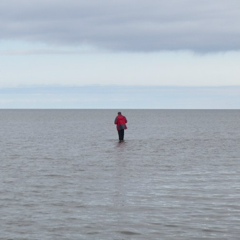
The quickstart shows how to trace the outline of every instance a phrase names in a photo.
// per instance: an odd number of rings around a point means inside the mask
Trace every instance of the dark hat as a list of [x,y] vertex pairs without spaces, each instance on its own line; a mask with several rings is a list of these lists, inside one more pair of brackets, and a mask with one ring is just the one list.
[[118,112],[118,115],[122,114],[120,113],[122,112]]

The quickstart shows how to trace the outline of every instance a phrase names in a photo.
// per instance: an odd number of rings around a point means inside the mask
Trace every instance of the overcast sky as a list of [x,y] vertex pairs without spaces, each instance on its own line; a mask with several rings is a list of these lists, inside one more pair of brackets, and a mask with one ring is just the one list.
[[107,0],[67,0],[1,0],[0,5],[0,82],[1,94],[9,87],[14,88],[34,86],[62,86],[67,88],[74,86],[78,87],[91,85],[110,86],[155,86],[162,87],[166,86],[175,87],[211,87],[240,86],[240,0],[171,0],[167,1],[159,0],[123,0],[119,1]]

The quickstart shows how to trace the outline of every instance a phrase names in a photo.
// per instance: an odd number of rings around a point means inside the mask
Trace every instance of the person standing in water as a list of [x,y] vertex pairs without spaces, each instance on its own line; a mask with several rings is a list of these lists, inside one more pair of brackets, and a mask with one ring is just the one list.
[[126,122],[127,124],[127,120],[126,117],[121,114],[121,112],[118,112],[118,116],[115,119],[114,124],[116,124],[116,126],[118,133],[119,138],[119,142],[123,142],[124,140],[124,130],[127,129]]

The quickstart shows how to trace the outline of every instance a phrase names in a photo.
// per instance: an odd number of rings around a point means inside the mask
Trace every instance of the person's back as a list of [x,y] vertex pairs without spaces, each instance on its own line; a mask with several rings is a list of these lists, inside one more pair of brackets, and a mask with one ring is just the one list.
[[120,115],[118,116],[117,117],[116,122],[117,126],[120,126],[120,130],[122,127],[122,129],[126,129],[126,126],[123,125],[126,125],[127,121],[125,116],[121,115]]

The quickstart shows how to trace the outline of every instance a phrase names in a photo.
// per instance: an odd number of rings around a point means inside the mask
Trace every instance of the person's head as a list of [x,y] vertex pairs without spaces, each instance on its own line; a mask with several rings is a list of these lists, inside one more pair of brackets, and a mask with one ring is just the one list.
[[118,112],[118,115],[121,115],[121,112]]

